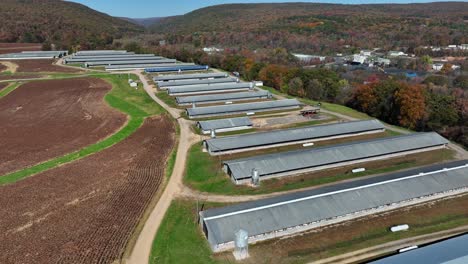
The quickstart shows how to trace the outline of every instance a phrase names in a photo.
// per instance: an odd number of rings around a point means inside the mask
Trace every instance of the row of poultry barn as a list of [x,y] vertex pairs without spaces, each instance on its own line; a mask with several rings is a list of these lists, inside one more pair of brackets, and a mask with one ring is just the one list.
[[[300,110],[303,106],[297,99],[275,99],[269,92],[257,87],[256,83],[243,82],[227,73],[216,72],[158,75],[152,78],[162,92],[167,92],[180,108],[184,106],[188,119],[198,119],[197,126],[203,134],[212,136],[202,142],[204,150],[211,156],[221,156],[221,166],[234,185],[254,185],[254,181],[288,177],[301,174],[347,166],[361,165],[367,162],[403,157],[407,155],[447,148],[449,141],[436,133],[417,133],[360,140],[352,140],[347,143],[333,144],[333,140],[386,132],[386,126],[376,119],[299,127],[218,137],[216,133],[249,129],[254,128],[250,116],[260,113]],[[332,185],[312,190],[218,208],[199,211],[201,227],[214,253],[235,248],[235,235],[240,229],[247,233],[249,243],[295,234],[319,227],[431,200],[466,192],[468,185],[468,160],[430,166]],[[222,159],[231,154],[303,144],[303,148],[250,156],[238,159]],[[331,145],[316,147],[312,145],[321,141],[331,141]],[[319,113],[319,108],[312,108]]]

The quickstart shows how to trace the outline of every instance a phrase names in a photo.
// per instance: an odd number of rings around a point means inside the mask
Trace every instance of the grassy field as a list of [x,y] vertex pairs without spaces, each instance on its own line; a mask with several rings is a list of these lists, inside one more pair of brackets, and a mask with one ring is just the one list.
[[[307,263],[314,260],[330,257],[396,240],[428,234],[461,226],[468,225],[468,212],[464,209],[468,204],[468,195],[458,197],[397,210],[382,214],[364,218],[316,230],[306,234],[285,239],[274,239],[249,246],[250,258],[241,263],[277,263],[288,264]],[[174,200],[169,208],[154,240],[151,254],[150,263],[235,263],[231,252],[214,254],[210,251],[208,243],[196,221],[196,201],[182,200]],[[393,233],[388,230],[389,226],[404,223],[410,224],[410,230],[405,232]],[[220,206],[222,204],[206,204],[205,207]]]
[[178,108],[178,105],[176,104],[175,97],[170,96],[166,91],[159,91],[155,93],[155,95],[169,106],[173,108]]
[[203,264],[218,263],[211,257],[211,251],[208,244],[201,231],[198,227],[196,211],[196,202],[192,201],[174,200],[168,210],[154,240],[149,263],[154,264],[164,263],[165,264]]
[[[111,83],[113,87],[111,91],[105,96],[105,100],[111,107],[115,108],[129,116],[128,122],[121,130],[101,141],[74,152],[67,154],[22,170],[11,173],[0,177],[0,185],[5,184],[12,183],[24,178],[72,161],[77,160],[107,148],[121,141],[126,138],[138,129],[142,124],[145,118],[151,116],[164,113],[164,109],[158,105],[147,95],[143,89],[134,90],[128,86],[127,79],[116,75],[102,74],[104,75],[92,75],[95,77],[99,77]],[[131,76],[136,79],[138,76]]]
[[[241,158],[256,155],[284,151],[296,148],[296,146],[291,146],[274,149],[220,156],[211,156],[204,151],[200,142],[190,148],[187,161],[186,173],[184,179],[185,184],[196,190],[209,193],[233,195],[246,195],[263,194],[291,190],[320,185],[377,174],[391,172],[453,159],[454,152],[447,149],[415,154],[393,159],[369,162],[365,163],[366,171],[359,173],[349,173],[352,169],[360,165],[354,165],[288,177],[278,178],[262,181],[260,187],[254,188],[247,186],[233,184],[229,178],[222,170],[222,161],[227,160]],[[341,143],[336,140],[331,142],[321,142],[316,144],[329,144]]]

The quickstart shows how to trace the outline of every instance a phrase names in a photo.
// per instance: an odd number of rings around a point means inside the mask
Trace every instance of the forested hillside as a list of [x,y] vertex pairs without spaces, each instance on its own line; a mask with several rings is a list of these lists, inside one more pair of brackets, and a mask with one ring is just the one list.
[[404,47],[412,48],[421,45],[440,45],[468,43],[468,3],[458,2],[437,3],[401,5],[397,4],[367,5],[349,5],[298,3],[270,4],[234,4],[213,6],[197,10],[182,16],[168,18],[160,21],[151,27],[153,33],[168,34],[168,41],[172,44],[185,43],[189,42],[197,46],[205,46],[216,45],[227,47],[239,47],[258,48],[283,47],[291,50],[317,52],[334,52],[343,50],[348,46],[365,48],[379,47],[383,48]]
[[112,44],[115,38],[120,38],[127,33],[142,33],[143,29],[141,26],[98,12],[80,4],[58,0],[2,0],[0,4],[0,42],[11,42],[40,43],[47,42],[56,44],[58,48],[68,48],[74,45],[80,45],[84,48],[89,48],[104,47]]

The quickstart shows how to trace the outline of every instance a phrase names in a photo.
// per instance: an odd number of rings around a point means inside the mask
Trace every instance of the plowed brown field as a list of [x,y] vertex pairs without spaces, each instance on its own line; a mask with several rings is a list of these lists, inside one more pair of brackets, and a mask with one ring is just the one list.
[[38,59],[34,60],[19,60],[11,61],[11,62],[16,64],[20,67],[18,67],[17,72],[51,72],[72,73],[81,72],[81,70],[67,67],[62,67],[55,65],[53,65],[54,60],[46,59]]
[[92,78],[78,78],[62,80],[36,81],[24,84],[0,100],[0,176],[35,164],[76,150],[105,138],[123,126],[126,121],[126,116],[120,112],[108,106],[103,99],[106,93],[111,89],[111,85],[100,79]]
[[0,65],[0,72],[5,71],[7,68],[5,65],[1,64]]
[[33,43],[0,43],[0,54],[13,53],[15,53],[23,51],[39,51],[43,48],[41,44]]
[[158,117],[153,119],[147,119],[142,127],[128,138],[108,149],[88,157],[34,176],[13,184],[0,187],[0,253],[0,263],[6,264],[15,263],[110,263],[121,258],[129,239],[144,211],[163,181],[166,160],[174,144],[175,131],[172,121],[165,117]]
[[9,83],[0,83],[0,90],[1,90],[9,85]]

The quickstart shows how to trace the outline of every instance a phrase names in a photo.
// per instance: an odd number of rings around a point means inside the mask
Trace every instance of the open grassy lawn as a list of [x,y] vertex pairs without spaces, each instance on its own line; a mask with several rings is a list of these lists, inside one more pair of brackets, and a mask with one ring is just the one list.
[[[99,77],[111,83],[113,88],[106,96],[105,100],[111,107],[115,108],[129,116],[129,120],[125,126],[114,134],[94,144],[88,146],[80,150],[67,154],[22,170],[11,173],[0,177],[0,184],[12,183],[21,179],[32,175],[87,156],[107,148],[125,139],[139,128],[142,124],[145,118],[151,116],[164,113],[164,109],[153,101],[146,93],[143,89],[136,90],[129,87],[127,81],[127,77],[123,78],[117,75],[101,74],[103,75],[93,75],[93,77]],[[133,78],[137,78],[136,74]]]
[[[372,175],[397,171],[414,167],[432,164],[453,159],[454,152],[448,149],[438,150],[410,155],[386,160],[375,161],[354,165],[303,174],[295,176],[271,179],[262,181],[260,187],[254,188],[242,185],[235,185],[222,170],[222,161],[275,152],[291,150],[298,147],[291,146],[220,156],[211,156],[204,151],[200,142],[190,148],[187,161],[186,173],[184,179],[185,184],[194,189],[204,192],[219,194],[239,195],[244,194],[252,195],[270,193],[291,190],[320,185]],[[323,142],[317,142],[315,146],[344,142],[343,140],[352,140],[357,138],[349,138]],[[351,173],[350,171],[357,167],[365,167],[367,171],[359,173]],[[382,133],[373,137],[380,136],[386,136],[389,134]]]
[[[179,108],[175,100],[175,97],[170,96],[166,91],[159,91],[155,93],[155,95],[169,106],[173,108]],[[189,105],[188,107],[190,107]]]
[[[468,213],[465,209],[468,205],[468,195],[458,197],[396,210],[381,214],[362,218],[348,222],[314,230],[305,234],[285,239],[276,239],[258,243],[249,246],[250,258],[241,263],[280,263],[284,264],[295,263],[306,263],[319,259],[330,257],[396,240],[423,235],[454,228],[468,224]],[[166,214],[154,241],[149,263],[236,263],[231,252],[214,254],[210,251],[208,243],[197,223],[196,201],[190,200],[174,200]],[[410,224],[410,230],[405,232],[391,233],[388,227],[402,223]],[[214,206],[212,204],[206,204],[205,208]],[[214,204],[219,207],[222,204]],[[199,203],[199,208],[203,205]]]
[[174,200],[168,210],[154,240],[149,263],[154,264],[164,263],[165,264],[201,264],[218,263],[213,258],[207,241],[204,237],[198,225],[197,218],[196,201]]

